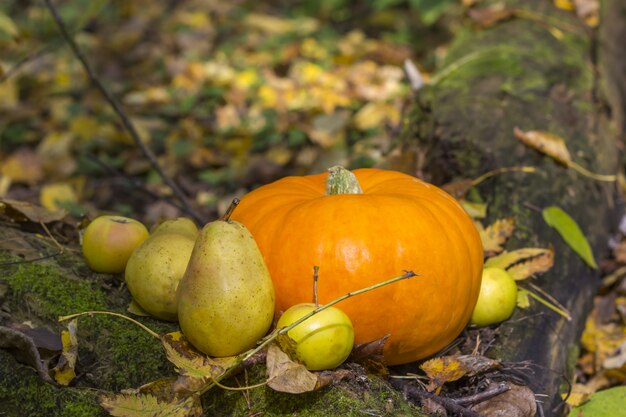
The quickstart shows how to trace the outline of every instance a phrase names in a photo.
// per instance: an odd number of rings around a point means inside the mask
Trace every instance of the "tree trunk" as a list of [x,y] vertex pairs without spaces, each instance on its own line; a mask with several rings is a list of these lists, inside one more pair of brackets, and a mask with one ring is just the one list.
[[[543,407],[546,417],[562,414],[560,394],[566,390],[578,352],[578,342],[599,281],[599,271],[589,268],[544,221],[539,208],[558,205],[576,220],[589,241],[597,261],[607,254],[607,240],[616,223],[616,185],[587,178],[520,143],[512,133],[515,127],[525,130],[545,130],[564,138],[574,160],[593,172],[616,174],[619,164],[618,132],[623,131],[623,113],[624,83],[618,90],[620,69],[623,78],[624,61],[607,54],[619,41],[613,37],[624,31],[624,12],[618,21],[615,9],[625,9],[618,1],[607,1],[604,10],[606,26],[600,31],[603,42],[598,46],[594,31],[581,24],[573,13],[558,10],[548,1],[517,1],[511,6],[516,10],[511,18],[481,31],[470,25],[457,35],[441,68],[434,78],[438,81],[419,93],[419,108],[414,115],[414,131],[417,135],[415,172],[438,184],[461,178],[474,178],[494,168],[526,165],[539,168],[536,174],[509,173],[496,176],[480,184],[477,189],[488,205],[488,222],[513,215],[517,223],[516,231],[506,249],[554,245],[556,257],[554,269],[532,281],[567,307],[573,317],[570,322],[535,302],[531,309],[518,310],[511,320],[500,326],[500,338],[491,352],[505,361],[531,361],[535,364],[531,385],[536,394],[547,394]],[[596,62],[599,53],[601,68]]]

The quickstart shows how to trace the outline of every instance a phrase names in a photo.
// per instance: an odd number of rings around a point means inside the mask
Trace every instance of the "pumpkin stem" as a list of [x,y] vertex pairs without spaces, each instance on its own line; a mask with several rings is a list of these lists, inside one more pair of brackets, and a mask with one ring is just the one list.
[[224,221],[229,221],[230,217],[235,209],[238,205],[240,201],[238,198],[234,198],[226,211],[219,219],[219,220]]
[[326,183],[326,195],[351,194],[362,194],[363,192],[355,175],[347,169],[341,166],[334,166],[328,169],[329,173]]

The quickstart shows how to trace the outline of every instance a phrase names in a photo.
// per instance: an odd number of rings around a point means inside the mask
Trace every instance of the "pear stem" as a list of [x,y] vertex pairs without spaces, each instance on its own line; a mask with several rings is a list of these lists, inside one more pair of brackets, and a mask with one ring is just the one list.
[[312,268],[314,269],[313,280],[313,303],[315,304],[316,308],[319,306],[318,299],[318,290],[317,286],[318,280],[318,276],[319,266],[316,265]]
[[334,166],[328,169],[329,174],[326,183],[326,195],[351,194],[362,194],[363,192],[357,179],[354,173],[341,166]]
[[229,221],[230,217],[240,202],[239,198],[234,198],[226,211],[220,218],[221,221]]

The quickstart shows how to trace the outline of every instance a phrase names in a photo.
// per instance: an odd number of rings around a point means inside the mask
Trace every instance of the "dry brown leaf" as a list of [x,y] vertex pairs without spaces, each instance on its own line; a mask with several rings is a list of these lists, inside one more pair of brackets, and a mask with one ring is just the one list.
[[536,274],[539,274],[548,271],[554,264],[554,249],[550,246],[545,252],[526,261],[514,265],[507,269],[507,272],[517,281],[526,279]]
[[61,220],[66,216],[67,212],[64,210],[54,211],[50,211],[42,207],[29,203],[21,201],[9,199],[1,199],[0,204],[5,205],[5,213],[10,217],[16,221],[30,221],[38,223],[48,223]]
[[510,9],[503,3],[496,3],[487,7],[479,9],[473,8],[468,11],[468,16],[482,28],[489,28],[502,21],[510,18],[514,15],[514,11]]
[[509,383],[510,389],[505,392],[473,406],[471,409],[476,412],[485,417],[534,417],[537,411],[535,398],[534,394],[528,387]]
[[512,218],[505,218],[503,219],[499,219],[485,229],[483,230],[479,230],[479,234],[483,245],[484,252],[488,254],[493,254],[503,252],[503,245],[512,234],[515,227],[515,220]]
[[268,386],[277,391],[297,394],[312,391],[318,388],[318,376],[307,370],[304,365],[295,362],[275,344],[273,343],[269,345],[266,359],[268,379]]
[[390,333],[381,338],[367,343],[358,344],[354,346],[349,358],[349,361],[354,362],[359,362],[364,360],[369,359],[381,362],[383,359],[383,352],[384,346],[390,335]]
[[442,189],[457,199],[463,198],[474,184],[474,179],[463,179],[461,180],[455,181],[447,183],[441,186]]
[[551,249],[537,248],[523,248],[508,252],[506,251],[496,256],[487,259],[485,263],[485,267],[494,267],[504,269],[508,268],[515,264],[528,259],[546,254]]
[[177,331],[161,336],[161,340],[167,355],[167,359],[175,365],[179,374],[197,378],[214,378],[224,373],[225,370],[237,363],[237,357],[211,358],[196,350],[188,341],[181,332]]
[[53,382],[48,373],[48,369],[42,360],[39,352],[32,338],[21,331],[2,326],[0,326],[0,349],[8,349],[14,352],[19,353],[21,361],[26,363],[36,369],[38,374],[41,379],[47,382]]
[[571,165],[572,161],[571,157],[564,140],[560,137],[551,133],[543,131],[523,131],[515,126],[514,131],[516,138],[526,145],[554,159],[558,162],[568,167]]
[[61,333],[61,337],[63,349],[57,365],[51,370],[51,374],[58,383],[62,385],[67,386],[76,377],[75,367],[78,356],[77,322],[77,320],[75,319],[68,323],[67,330],[63,330]]

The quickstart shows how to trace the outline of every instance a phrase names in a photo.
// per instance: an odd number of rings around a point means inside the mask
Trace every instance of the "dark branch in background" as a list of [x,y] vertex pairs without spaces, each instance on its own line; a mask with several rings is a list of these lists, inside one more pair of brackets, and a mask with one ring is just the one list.
[[129,176],[94,155],[89,154],[85,157],[110,173],[126,180],[131,187],[138,189],[155,199],[163,201],[183,212],[195,217],[194,213],[188,209],[190,208],[174,201],[147,188],[143,182],[135,178]]
[[123,126],[140,149],[163,180],[170,188],[186,209],[185,211],[191,215],[199,224],[204,224],[205,222],[201,215],[194,210],[183,192],[169,176],[167,176],[161,167],[154,154],[142,141],[135,127],[122,109],[120,104],[99,79],[74,40],[70,35],[56,7],[52,4],[51,0],[43,0],[51,13],[63,37],[67,42],[87,73],[91,81],[97,88],[109,103],[119,117]]

